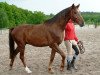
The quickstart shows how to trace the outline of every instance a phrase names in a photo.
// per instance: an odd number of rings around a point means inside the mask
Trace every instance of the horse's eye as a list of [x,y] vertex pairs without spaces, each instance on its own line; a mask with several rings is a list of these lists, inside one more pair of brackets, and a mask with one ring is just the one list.
[[77,14],[75,11],[74,14]]

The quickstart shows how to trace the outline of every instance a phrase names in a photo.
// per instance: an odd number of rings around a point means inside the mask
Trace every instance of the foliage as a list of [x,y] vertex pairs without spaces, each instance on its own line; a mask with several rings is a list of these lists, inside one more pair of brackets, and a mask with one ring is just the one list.
[[15,5],[9,5],[5,2],[4,4],[4,2],[0,2],[0,28],[9,28],[17,26],[21,24],[27,24],[25,23],[32,24],[39,24],[44,22],[45,20],[50,18],[52,16],[46,15],[42,12],[38,11],[34,11],[34,13],[31,11],[30,11],[16,7]]
[[[14,5],[10,5],[5,2],[0,2],[0,28],[9,28],[17,26],[21,24],[27,24],[25,23],[30,24],[38,24],[42,23],[46,20],[51,18],[55,15],[54,14],[46,15],[44,13],[40,11],[33,11],[35,12],[30,11],[20,8],[19,8]],[[84,19],[86,24],[89,24],[100,25],[100,13],[92,12],[82,12],[82,15]]]
[[87,24],[100,25],[100,13],[94,12],[82,12],[82,15],[84,19],[86,24]]
[[0,11],[0,28],[3,28],[8,27],[9,22],[8,17],[5,11],[1,8]]
[[37,24],[43,23],[45,19],[45,14],[44,13],[39,11],[40,12],[34,11],[34,12],[31,18],[29,19],[33,21],[28,22],[30,23]]

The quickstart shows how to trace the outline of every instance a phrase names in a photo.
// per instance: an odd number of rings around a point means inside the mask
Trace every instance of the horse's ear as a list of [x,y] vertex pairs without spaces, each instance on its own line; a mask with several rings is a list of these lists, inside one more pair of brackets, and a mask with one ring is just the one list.
[[72,4],[72,8],[76,7],[74,6],[76,5]]
[[79,8],[80,4],[79,4],[75,7]]

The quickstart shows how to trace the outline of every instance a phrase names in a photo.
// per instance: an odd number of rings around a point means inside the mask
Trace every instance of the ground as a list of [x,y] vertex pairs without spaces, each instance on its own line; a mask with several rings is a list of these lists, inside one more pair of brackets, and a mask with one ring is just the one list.
[[[52,75],[50,74],[49,74],[47,70],[50,56],[51,49],[48,47],[35,47],[28,45],[26,47],[25,53],[25,57],[27,65],[30,69],[32,72],[32,74],[27,74],[25,70],[24,69],[23,65],[20,60],[18,54],[17,56],[14,63],[13,70],[10,70],[9,72],[9,64],[10,60],[9,57],[9,53],[8,36],[8,30],[4,30],[1,35],[1,32],[0,35],[0,75]],[[67,63],[65,62],[64,72],[60,72],[59,67],[60,67],[61,59],[61,58],[59,54],[56,54],[53,65],[54,72],[55,71],[53,75],[100,75],[100,27],[96,28],[89,26],[91,27],[87,27],[79,28],[81,27],[76,27],[76,33],[80,40],[82,40],[84,44],[85,48],[85,50],[86,50],[84,54],[79,54],[79,56],[78,60],[76,64],[78,68],[78,70],[73,72],[72,73],[66,70],[67,66],[66,65]],[[66,54],[66,48],[63,42],[62,43],[60,46],[60,47]]]

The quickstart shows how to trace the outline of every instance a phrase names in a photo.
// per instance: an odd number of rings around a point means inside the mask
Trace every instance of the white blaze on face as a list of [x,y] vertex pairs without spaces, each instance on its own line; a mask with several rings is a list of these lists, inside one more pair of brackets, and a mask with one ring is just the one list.
[[32,72],[26,65],[25,69],[27,73],[32,73]]

